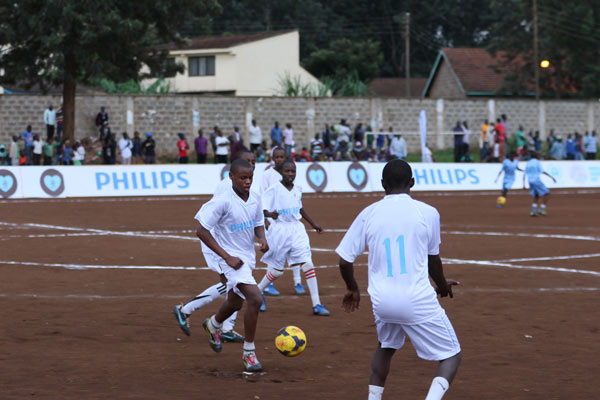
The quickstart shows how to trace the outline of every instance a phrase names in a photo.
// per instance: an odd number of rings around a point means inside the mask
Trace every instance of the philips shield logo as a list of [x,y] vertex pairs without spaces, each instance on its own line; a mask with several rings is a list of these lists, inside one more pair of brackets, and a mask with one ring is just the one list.
[[52,169],[48,169],[40,176],[40,185],[43,191],[47,194],[53,197],[59,196],[64,190],[64,180],[62,174],[58,170]]
[[8,198],[14,194],[17,188],[17,181],[13,173],[5,168],[0,171],[0,196],[3,198]]
[[327,184],[327,175],[324,168],[318,163],[312,163],[308,168],[306,174],[306,179],[310,187],[317,192],[322,192]]
[[347,173],[348,180],[352,187],[359,191],[364,189],[368,182],[368,174],[365,168],[361,164],[357,162],[353,162],[348,168]]

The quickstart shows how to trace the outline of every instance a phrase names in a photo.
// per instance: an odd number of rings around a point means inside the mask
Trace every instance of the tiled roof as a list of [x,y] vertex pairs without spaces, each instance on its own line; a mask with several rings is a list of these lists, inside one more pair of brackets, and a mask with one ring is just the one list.
[[[406,78],[375,78],[368,84],[368,94],[378,97],[406,97]],[[421,97],[424,88],[427,82],[427,78],[410,78],[411,91],[411,97]]]
[[158,47],[167,50],[182,50],[191,49],[195,50],[208,49],[224,49],[236,46],[242,44],[261,40],[293,32],[295,30],[280,30],[278,31],[273,31],[253,33],[235,35],[213,36],[200,37],[189,39],[184,44],[177,44],[171,43]]
[[442,51],[463,88],[465,92],[495,92],[501,88],[503,83],[504,74],[492,68],[500,63],[502,55],[498,54],[494,57],[483,48],[443,48]]

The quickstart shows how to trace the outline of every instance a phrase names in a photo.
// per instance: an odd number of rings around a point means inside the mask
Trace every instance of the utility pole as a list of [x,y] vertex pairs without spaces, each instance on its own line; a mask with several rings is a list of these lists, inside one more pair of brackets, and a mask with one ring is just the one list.
[[538,38],[538,27],[537,4],[537,0],[533,0],[533,19],[534,41],[534,60],[535,82],[535,89],[536,101],[539,101],[540,97],[539,90],[539,58],[538,49],[539,45]]
[[410,13],[407,11],[405,19],[405,53],[406,51],[405,57],[406,93],[407,98],[411,97],[410,76]]

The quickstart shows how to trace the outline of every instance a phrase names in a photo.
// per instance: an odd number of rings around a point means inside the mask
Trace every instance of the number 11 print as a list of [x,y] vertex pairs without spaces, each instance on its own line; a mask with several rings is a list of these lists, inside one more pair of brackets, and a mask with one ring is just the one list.
[[[406,274],[405,250],[404,241],[404,235],[400,235],[395,239],[398,244],[400,265],[400,274]],[[392,255],[391,242],[390,238],[386,238],[383,242],[384,247],[385,245],[387,264],[387,277],[393,277]]]

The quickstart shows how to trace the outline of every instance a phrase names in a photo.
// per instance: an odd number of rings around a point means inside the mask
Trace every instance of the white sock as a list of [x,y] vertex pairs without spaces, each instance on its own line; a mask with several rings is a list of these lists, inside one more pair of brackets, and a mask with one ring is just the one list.
[[449,382],[444,378],[439,376],[434,378],[430,387],[429,391],[425,400],[438,400],[442,399],[442,398],[449,387]]
[[385,388],[381,386],[369,385],[369,393],[368,400],[379,400],[383,397],[382,396],[384,389]]
[[248,352],[255,351],[255,346],[254,342],[248,342],[244,341],[243,346],[243,350],[244,352]]
[[532,206],[532,211],[535,212],[536,212],[537,208],[537,203],[533,203]]
[[191,300],[184,305],[182,309],[182,312],[189,315],[198,309],[210,303],[216,299],[222,297],[226,292],[226,285],[222,283],[218,283],[208,288]]
[[274,267],[268,266],[267,271],[267,272],[261,281],[258,285],[259,288],[261,292],[263,292],[267,286],[273,282],[277,279],[283,274],[283,270],[272,268]]
[[546,206],[545,204],[541,204],[540,208],[541,210],[545,210]]
[[305,275],[306,283],[309,289],[310,294],[313,307],[320,303],[317,279],[315,270],[312,261],[303,264],[302,269]]
[[298,265],[296,265],[292,267],[293,272],[293,276],[294,286],[298,285],[296,284],[301,284],[302,280],[301,279],[300,266]]
[[228,332],[233,330],[235,325],[236,319],[238,312],[236,311],[228,318],[224,321],[222,325],[222,329],[224,332]]
[[217,322],[215,318],[215,315],[212,315],[209,320],[208,326],[210,331],[214,334],[215,333],[222,328],[222,323]]

